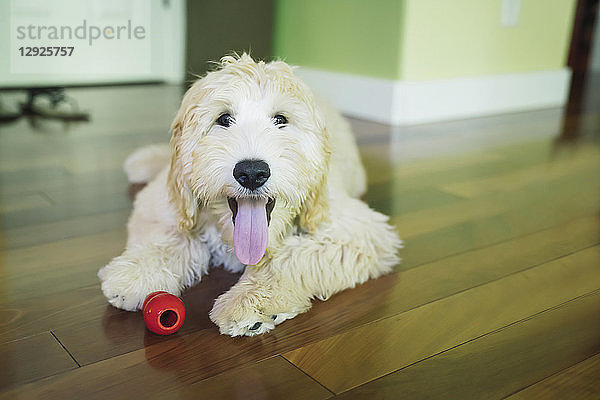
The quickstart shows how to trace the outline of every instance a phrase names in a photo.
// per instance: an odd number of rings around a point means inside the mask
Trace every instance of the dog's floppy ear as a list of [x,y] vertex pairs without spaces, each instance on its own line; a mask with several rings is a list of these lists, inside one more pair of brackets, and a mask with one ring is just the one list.
[[299,214],[299,224],[301,229],[306,232],[312,233],[316,230],[318,226],[330,220],[328,188],[327,180],[329,169],[329,162],[331,152],[329,146],[329,136],[327,130],[322,127],[323,147],[323,164],[319,171],[322,171],[315,184],[309,192]]
[[308,198],[305,201],[299,215],[299,224],[301,229],[309,233],[314,233],[318,226],[329,220],[329,201],[327,191],[326,177],[324,175],[321,180],[315,188],[309,192]]
[[186,165],[183,145],[185,136],[187,136],[188,131],[194,129],[193,118],[193,107],[183,103],[172,125],[171,152],[171,163],[168,178],[168,187],[170,199],[174,204],[177,214],[179,230],[183,233],[190,233],[197,225],[198,221],[199,205],[196,198],[188,184],[186,177],[189,173],[186,169]]

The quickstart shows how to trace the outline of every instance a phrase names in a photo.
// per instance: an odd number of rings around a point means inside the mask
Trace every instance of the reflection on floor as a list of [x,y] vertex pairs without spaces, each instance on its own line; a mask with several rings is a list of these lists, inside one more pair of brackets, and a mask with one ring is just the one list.
[[[399,128],[352,119],[370,183],[366,199],[371,206],[390,215],[406,245],[395,273],[336,295],[326,302],[315,301],[313,310],[279,326],[273,333],[261,337],[232,339],[220,335],[206,315],[216,297],[237,279],[218,268],[183,297],[188,313],[184,327],[173,337],[157,337],[146,331],[139,313],[122,312],[107,305],[99,289],[96,270],[122,250],[125,240],[125,224],[131,205],[121,164],[128,153],[141,145],[168,140],[168,128],[182,94],[178,86],[141,86],[68,90],[82,108],[92,110],[90,123],[69,123],[26,117],[0,125],[0,357],[0,398],[60,398],[150,396],[221,398],[383,398],[535,398],[599,398],[600,390],[594,383],[600,375],[600,318],[600,78],[592,77],[574,86],[570,105],[563,108]],[[18,101],[18,94],[1,94],[4,102]]]

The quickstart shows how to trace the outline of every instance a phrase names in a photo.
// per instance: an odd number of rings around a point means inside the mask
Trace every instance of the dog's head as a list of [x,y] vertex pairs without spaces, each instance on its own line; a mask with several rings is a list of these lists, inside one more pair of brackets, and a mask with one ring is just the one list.
[[170,196],[178,211],[179,229],[183,232],[191,232],[211,218],[221,227],[223,240],[234,245],[236,254],[242,263],[254,265],[264,256],[267,247],[274,248],[286,232],[295,227],[310,233],[329,216],[326,185],[329,160],[329,139],[324,123],[310,91],[305,84],[294,75],[291,67],[281,61],[267,63],[255,61],[245,54],[238,57],[223,57],[217,71],[210,72],[187,91],[172,126],[172,158],[169,178]]

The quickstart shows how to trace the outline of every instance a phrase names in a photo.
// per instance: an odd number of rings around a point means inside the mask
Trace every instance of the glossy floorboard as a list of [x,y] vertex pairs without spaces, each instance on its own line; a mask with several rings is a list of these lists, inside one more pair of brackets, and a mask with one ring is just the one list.
[[[172,337],[158,337],[146,331],[139,313],[127,313],[108,306],[99,289],[96,270],[122,250],[131,202],[121,164],[128,153],[143,144],[168,140],[167,130],[181,95],[180,87],[143,86],[70,90],[70,94],[93,113],[91,123],[74,124],[24,119],[0,126],[0,398],[209,398],[388,399],[599,398],[600,324],[600,80],[588,79],[585,92],[575,93],[568,107],[398,129],[359,120],[352,120],[371,185],[365,198],[372,207],[389,214],[404,241],[403,260],[394,273],[336,295],[326,302],[315,301],[311,311],[283,324],[270,334],[252,338],[221,337],[207,315],[215,298],[239,278],[218,268],[183,296],[188,314],[184,327]],[[2,94],[4,101],[13,101],[19,95]]]

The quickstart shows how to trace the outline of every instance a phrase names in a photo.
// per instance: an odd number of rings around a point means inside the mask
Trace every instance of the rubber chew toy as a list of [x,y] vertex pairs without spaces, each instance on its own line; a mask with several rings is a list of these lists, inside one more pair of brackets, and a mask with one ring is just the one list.
[[168,335],[174,333],[183,325],[185,317],[185,307],[181,299],[173,295],[163,291],[160,291],[151,293],[147,296],[143,304],[142,311],[145,323],[148,329],[153,332],[160,335]]

